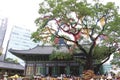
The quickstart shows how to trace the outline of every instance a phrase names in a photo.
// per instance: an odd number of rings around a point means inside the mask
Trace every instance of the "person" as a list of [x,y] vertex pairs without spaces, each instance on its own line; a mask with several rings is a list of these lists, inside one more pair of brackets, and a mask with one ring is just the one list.
[[63,75],[61,73],[61,80],[63,80]]
[[48,74],[46,79],[49,80],[50,80],[50,75]]
[[113,80],[112,79],[111,73],[108,73],[107,79],[109,80]]

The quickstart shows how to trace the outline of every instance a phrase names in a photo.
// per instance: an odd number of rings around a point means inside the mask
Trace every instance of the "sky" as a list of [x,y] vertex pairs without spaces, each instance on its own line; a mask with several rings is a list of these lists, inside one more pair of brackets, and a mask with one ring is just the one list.
[[[9,30],[12,26],[13,25],[20,25],[21,27],[25,27],[32,30],[37,27],[34,26],[36,26],[34,22],[35,20],[39,15],[38,16],[39,4],[40,2],[44,0],[0,0],[0,16],[3,16],[8,18]],[[105,2],[112,1],[113,3],[113,1],[117,4],[115,5],[120,5],[120,0],[100,0],[101,2]],[[90,0],[91,2],[93,1],[91,0]]]
[[[18,26],[27,28],[33,30],[37,28],[34,22],[36,18],[40,17],[39,16],[38,12],[39,8],[39,4],[41,1],[45,1],[43,0],[0,0],[0,17],[3,16],[3,17],[7,17],[8,19],[8,31],[7,29],[8,33],[9,33],[11,29],[13,26],[13,25],[17,25]],[[115,4],[120,6],[120,0],[98,0],[104,3],[108,2],[109,1],[110,1],[117,3]],[[92,2],[92,0],[88,0],[91,2]]]
[[[29,29],[32,29],[36,27],[34,26],[36,26],[34,22],[35,20],[38,16],[39,4],[41,0],[0,0],[0,16],[7,17],[8,19],[8,23],[9,25],[8,24],[9,28],[8,26],[9,30],[12,26],[12,25],[18,25],[18,26],[20,25],[21,27],[25,27]],[[11,26],[9,26],[10,24]]]
[[[39,8],[39,3],[44,0],[0,0],[0,17],[7,17],[8,19],[8,27],[7,32],[8,32],[7,34],[9,34],[11,29],[13,26],[14,25],[21,26],[19,27],[24,27],[31,30],[35,30],[37,28],[34,22],[36,18],[40,17],[39,16],[38,12]],[[120,6],[120,0],[98,0],[105,3],[107,2],[111,2],[109,1],[115,2],[117,6]],[[91,0],[90,0],[91,2],[93,1]],[[8,37],[10,35],[6,36]]]

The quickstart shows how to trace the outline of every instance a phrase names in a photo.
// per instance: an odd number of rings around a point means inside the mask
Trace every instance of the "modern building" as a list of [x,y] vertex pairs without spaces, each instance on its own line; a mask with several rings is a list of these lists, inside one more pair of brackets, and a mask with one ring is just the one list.
[[18,72],[21,76],[23,74],[24,70],[24,66],[21,65],[16,63],[17,64],[13,63],[12,63],[4,61],[4,57],[5,55],[3,51],[3,49],[5,49],[5,47],[3,47],[3,45],[5,41],[5,37],[7,29],[7,27],[8,19],[4,17],[0,17],[0,54],[1,52],[0,59],[0,79],[2,79],[4,74],[5,74],[6,71],[8,74],[8,76],[13,75],[17,73],[18,75]]
[[14,26],[11,31],[10,37],[8,43],[6,51],[6,55],[5,58],[11,58],[15,60],[17,59],[19,63],[20,62],[23,66],[24,65],[24,61],[12,54],[8,51],[10,48],[15,49],[21,50],[28,49],[32,48],[38,44],[36,43],[35,43],[30,39],[32,32],[31,30],[23,28],[18,26]]
[[36,47],[26,50],[20,50],[10,49],[9,51],[13,54],[25,61],[26,65],[25,66],[25,74],[26,76],[37,75],[44,75],[44,76],[48,74],[54,76],[60,76],[60,74],[74,75],[79,76],[82,72],[83,68],[82,65],[75,61],[73,60],[75,59],[65,60],[50,60],[49,57],[53,52],[53,51],[68,52],[68,49],[64,46],[62,46],[58,49],[54,47],[50,46],[41,46],[37,45]]
[[5,18],[0,17],[0,53],[3,55],[0,55],[0,61],[3,61],[4,59],[4,54],[2,54],[3,52],[3,43],[5,35],[7,28],[7,24],[8,20],[9,19]]

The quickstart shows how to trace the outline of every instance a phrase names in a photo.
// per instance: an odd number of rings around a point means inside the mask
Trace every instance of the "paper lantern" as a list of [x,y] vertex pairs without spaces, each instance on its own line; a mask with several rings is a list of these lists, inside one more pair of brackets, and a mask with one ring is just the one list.
[[54,40],[54,43],[57,44],[59,43],[59,38],[56,37]]
[[101,27],[102,26],[106,25],[105,24],[105,18],[103,16],[100,20]]
[[79,33],[74,36],[75,40],[76,41],[80,39],[81,33],[80,31]]

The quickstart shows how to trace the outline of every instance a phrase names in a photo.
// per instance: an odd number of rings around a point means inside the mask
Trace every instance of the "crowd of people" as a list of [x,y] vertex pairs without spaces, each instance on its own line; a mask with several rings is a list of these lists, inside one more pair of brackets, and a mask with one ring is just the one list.
[[54,76],[48,75],[44,76],[40,75],[35,75],[31,77],[18,77],[12,78],[8,77],[6,73],[5,74],[3,79],[0,79],[1,80],[120,80],[120,79],[119,75],[117,75],[113,73],[110,72],[103,75],[97,74],[99,75],[95,75],[93,71],[92,70],[88,70],[88,71],[83,72],[83,74],[79,76],[70,75],[62,74],[58,76]]

